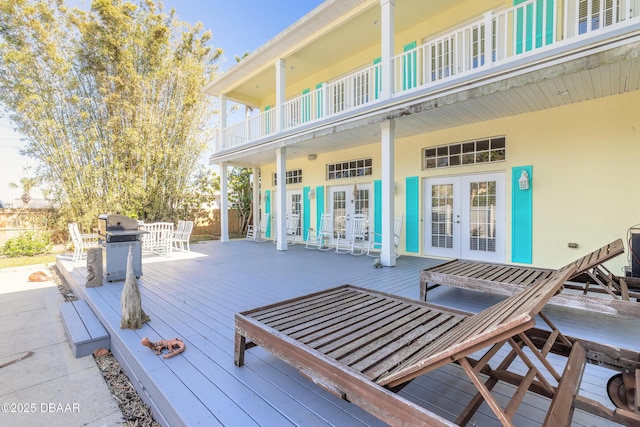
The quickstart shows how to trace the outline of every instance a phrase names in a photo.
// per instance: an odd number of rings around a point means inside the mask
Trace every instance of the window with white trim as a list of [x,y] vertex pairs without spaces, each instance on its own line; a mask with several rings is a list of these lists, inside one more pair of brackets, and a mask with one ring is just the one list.
[[493,137],[478,140],[426,148],[423,149],[423,170],[475,164],[502,161],[506,160],[506,137]]
[[[295,169],[297,170],[292,170],[286,171],[286,180],[285,184],[293,184],[302,183],[302,169]],[[273,173],[272,176],[272,181],[274,186],[277,185],[277,173]]]
[[327,180],[330,180],[356,177],[372,175],[372,161],[371,157],[366,159],[361,159],[335,163],[327,164]]

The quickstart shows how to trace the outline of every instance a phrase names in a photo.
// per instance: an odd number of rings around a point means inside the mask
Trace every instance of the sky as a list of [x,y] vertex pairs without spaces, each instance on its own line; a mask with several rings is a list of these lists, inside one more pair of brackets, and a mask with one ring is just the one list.
[[[166,11],[173,7],[181,21],[192,23],[203,22],[204,28],[212,31],[211,43],[214,47],[223,49],[225,59],[220,65],[224,71],[235,63],[235,56],[241,56],[246,52],[251,53],[284,30],[323,2],[323,0],[281,0],[275,1],[253,0],[163,0]],[[23,171],[25,166],[35,167],[35,163],[19,154],[24,145],[19,134],[14,133],[12,124],[4,117],[0,117],[0,199],[7,203],[22,194],[21,188],[12,191],[10,183],[19,184],[21,178],[33,175]],[[68,6],[81,7],[91,3],[86,0],[67,0]],[[40,196],[36,191],[34,196]]]

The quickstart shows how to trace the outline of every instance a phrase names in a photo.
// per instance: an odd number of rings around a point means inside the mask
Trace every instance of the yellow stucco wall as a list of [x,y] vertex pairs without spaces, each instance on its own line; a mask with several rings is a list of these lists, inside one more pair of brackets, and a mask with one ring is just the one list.
[[[640,155],[640,91],[624,95],[608,97],[572,105],[465,126],[397,140],[395,164],[397,190],[395,203],[397,213],[403,213],[405,205],[404,181],[406,176],[430,177],[504,171],[506,180],[506,261],[511,260],[511,181],[511,168],[519,166],[533,165],[533,266],[558,267],[617,238],[626,238],[628,228],[640,222],[640,198],[636,193]],[[380,145],[373,145],[319,155],[315,161],[303,159],[287,161],[287,169],[303,169],[303,184],[286,186],[288,190],[310,186],[324,185],[328,196],[328,185],[351,185],[380,179]],[[497,163],[423,171],[421,161],[423,148],[501,135],[507,136],[507,161]],[[327,163],[357,159],[371,156],[374,168],[372,177],[326,181],[325,168]],[[263,178],[262,190],[275,190],[270,179],[276,164],[262,166]],[[615,274],[622,274],[621,268],[628,263],[625,254],[606,264]],[[316,200],[312,200],[310,224],[314,225]],[[568,249],[568,242],[578,243],[578,249]]]

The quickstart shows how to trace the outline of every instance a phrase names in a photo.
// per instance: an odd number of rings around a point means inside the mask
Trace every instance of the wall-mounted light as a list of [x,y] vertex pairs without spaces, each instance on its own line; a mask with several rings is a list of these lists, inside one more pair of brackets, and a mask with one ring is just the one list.
[[529,175],[528,175],[527,171],[523,169],[520,178],[518,179],[519,189],[522,190],[528,190],[530,185]]
[[311,161],[316,160],[317,156],[316,154],[309,154],[307,157],[309,161]]
[[315,189],[313,188],[311,188],[308,193],[309,200],[310,199],[316,198],[315,197]]

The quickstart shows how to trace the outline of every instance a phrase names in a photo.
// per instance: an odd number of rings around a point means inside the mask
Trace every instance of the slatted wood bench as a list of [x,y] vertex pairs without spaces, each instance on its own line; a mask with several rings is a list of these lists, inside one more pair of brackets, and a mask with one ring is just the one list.
[[99,320],[88,305],[85,300],[77,300],[70,302],[66,302],[60,305],[60,310],[66,334],[70,345],[75,357],[78,358],[91,354],[98,348],[110,348],[110,338],[108,333]]
[[[618,239],[572,262],[576,267],[576,272],[564,285],[565,291],[551,299],[550,304],[611,314],[617,314],[635,317],[640,317],[640,304],[632,300],[640,298],[640,283],[637,279],[620,277],[613,274],[604,267],[603,263],[623,253],[624,247],[622,240]],[[512,296],[523,288],[545,279],[556,271],[551,269],[461,260],[454,260],[420,271],[420,299],[426,301],[429,290],[442,285],[483,292],[496,295]]]
[[[628,423],[630,418],[605,408],[597,402],[576,395],[586,355],[582,345],[563,336],[540,310],[575,271],[575,265],[570,265],[531,286],[474,316],[422,302],[346,285],[236,314],[234,363],[238,366],[244,365],[246,350],[258,344],[298,369],[306,376],[335,395],[354,403],[391,425],[418,425],[441,426],[455,424],[407,400],[395,393],[416,377],[453,362],[461,364],[479,392],[458,416],[457,424],[466,425],[482,402],[486,401],[504,425],[511,425],[511,419],[527,391],[533,391],[551,399],[551,410],[558,410],[558,416],[546,421],[547,425],[569,425],[575,402],[579,402],[580,408],[606,418]],[[499,380],[514,384],[517,389],[505,409],[500,406],[490,391]],[[557,373],[545,357],[559,346],[565,349],[569,362],[562,374]],[[529,336],[538,317],[542,318],[554,332],[533,339]],[[511,352],[493,370],[488,364],[503,345],[511,346]],[[524,376],[507,370],[515,359],[522,360],[529,370]],[[640,367],[640,359],[636,354],[625,358],[636,360]],[[471,356],[484,351],[483,355],[476,361]],[[523,352],[525,345],[531,352]],[[563,424],[555,422],[569,419]]]

